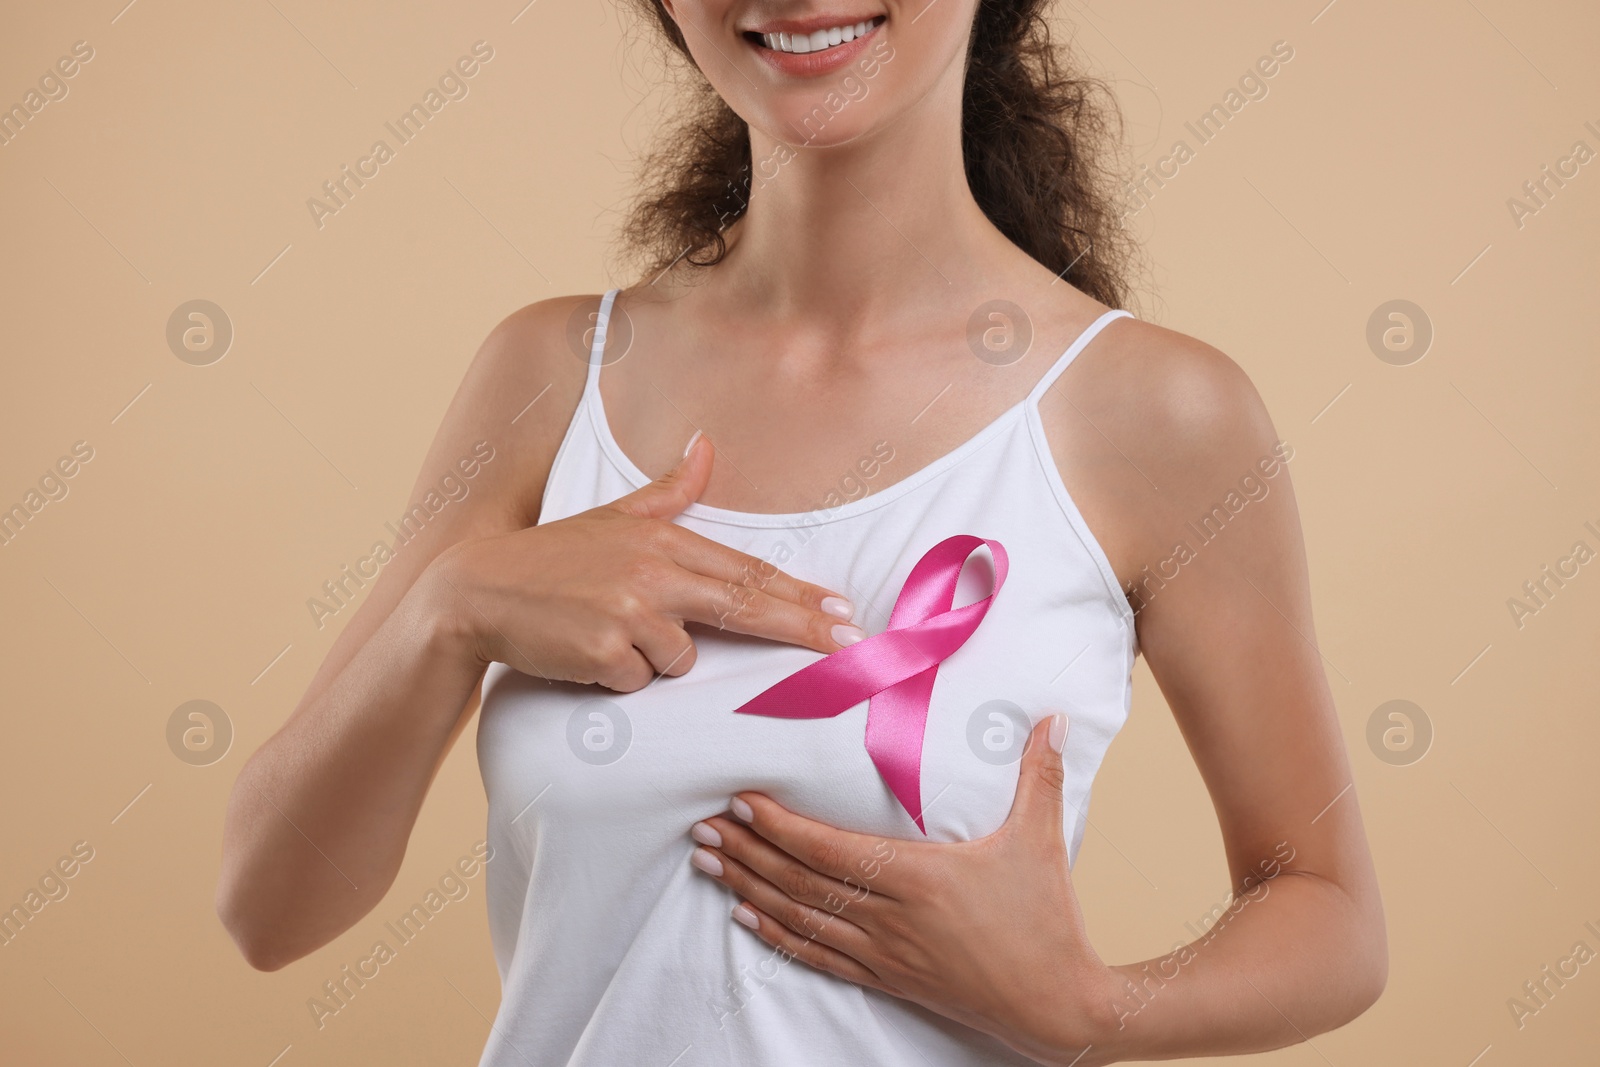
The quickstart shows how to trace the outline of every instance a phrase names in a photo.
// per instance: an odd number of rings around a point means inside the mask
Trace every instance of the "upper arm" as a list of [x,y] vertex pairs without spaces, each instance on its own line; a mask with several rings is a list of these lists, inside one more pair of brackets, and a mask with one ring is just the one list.
[[569,351],[565,334],[571,311],[593,297],[568,297],[528,305],[500,322],[479,347],[450,403],[419,470],[413,489],[394,526],[407,538],[384,538],[392,556],[382,563],[378,576],[330,649],[297,708],[296,714],[316,701],[388,617],[436,556],[458,542],[509,532],[535,523],[546,478],[584,384],[585,364]]
[[1134,608],[1141,650],[1173,713],[1216,807],[1235,887],[1286,843],[1296,858],[1290,869],[1322,875],[1358,899],[1375,901],[1371,868],[1341,733],[1314,627],[1303,538],[1290,477],[1293,443],[1280,442],[1264,406],[1242,369],[1212,347],[1149,324],[1132,323],[1115,341],[1081,359],[1040,407],[1064,478],[1103,542]]

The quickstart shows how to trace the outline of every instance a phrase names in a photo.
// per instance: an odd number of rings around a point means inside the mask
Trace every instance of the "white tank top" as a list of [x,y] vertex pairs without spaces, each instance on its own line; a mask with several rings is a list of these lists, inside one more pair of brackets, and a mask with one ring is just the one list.
[[[486,1067],[813,1067],[824,1064],[930,1067],[1031,1063],[995,1039],[904,1001],[789,962],[729,916],[736,896],[690,865],[692,823],[725,811],[733,791],[758,790],[802,815],[859,832],[922,839],[863,747],[866,702],[832,718],[795,720],[735,714],[733,709],[822,655],[802,648],[696,627],[697,664],[682,678],[660,678],[633,694],[533,678],[495,662],[485,676],[477,748],[488,800],[487,907],[503,999],[480,1063]],[[959,533],[1000,541],[1009,555],[1010,576],[970,640],[939,667],[926,728],[920,783],[928,840],[966,840],[992,833],[1009,814],[1026,732],[1051,708],[1064,709],[1071,721],[1065,757],[1065,836],[1074,859],[1084,832],[1092,779],[1129,710],[1135,641],[1132,613],[1108,561],[1058,475],[1037,410],[1043,392],[1104,326],[1128,312],[1113,309],[1087,328],[1025,398],[957,448],[915,473],[898,468],[892,441],[878,444],[812,512],[749,514],[692,503],[678,520],[682,526],[850,597],[868,634],[881,632],[910,569],[934,544]],[[585,390],[550,471],[539,522],[552,522],[614,500],[653,480],[621,451],[607,423],[598,383],[614,289],[602,298]],[[992,575],[987,549],[979,549],[962,573],[957,606],[987,595]]]

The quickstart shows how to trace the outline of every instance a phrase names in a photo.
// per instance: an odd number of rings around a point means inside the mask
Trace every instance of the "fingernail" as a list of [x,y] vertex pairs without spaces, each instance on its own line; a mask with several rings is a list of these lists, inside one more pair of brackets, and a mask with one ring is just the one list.
[[729,807],[731,812],[742,821],[749,823],[753,822],[753,810],[750,805],[739,797],[730,798]]
[[1068,719],[1065,713],[1058,713],[1052,715],[1048,736],[1048,742],[1052,750],[1058,754],[1062,752],[1068,731]]
[[852,619],[854,609],[852,604],[846,599],[835,596],[829,596],[822,600],[820,607],[823,612],[844,620]]
[[861,628],[850,624],[840,624],[832,627],[831,634],[834,641],[841,646],[846,647],[854,644],[865,638],[866,634]]
[[755,913],[746,905],[742,903],[732,910],[732,917],[738,922],[752,930],[759,930],[759,920]]
[[723,873],[723,865],[715,855],[704,849],[696,849],[692,855],[691,863],[702,871],[714,877],[720,877]]
[[703,431],[697,430],[686,445],[683,454],[686,459],[702,436]]
[[719,832],[711,825],[703,821],[695,823],[690,834],[694,840],[702,844],[713,847],[719,847],[723,846],[723,840]]

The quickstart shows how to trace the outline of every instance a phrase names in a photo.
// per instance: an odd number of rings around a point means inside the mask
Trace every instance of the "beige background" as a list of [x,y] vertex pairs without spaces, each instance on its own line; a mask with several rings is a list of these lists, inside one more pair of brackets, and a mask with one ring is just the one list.
[[[305,1003],[481,837],[485,810],[470,743],[453,753],[422,815],[395,889],[375,913],[325,950],[270,976],[246,968],[212,914],[223,800],[242,759],[286,716],[348,612],[319,632],[304,602],[399,514],[431,432],[478,340],[509,310],[552,294],[601,290],[631,160],[649,135],[658,79],[611,2],[348,3],[74,0],[6,6],[0,30],[0,102],[10,105],[79,39],[96,55],[0,154],[4,391],[0,398],[0,507],[10,507],[80,439],[95,456],[0,554],[5,710],[0,756],[0,904],[10,907],[78,840],[95,856],[0,954],[0,1059],[21,1065],[475,1063],[498,999],[480,877],[320,1032]],[[1600,235],[1600,163],[1590,164],[1519,230],[1505,201],[1600,125],[1600,8],[1573,0],[1205,4],[1139,0],[1060,9],[1127,109],[1131,159],[1151,163],[1279,39],[1296,58],[1135,217],[1156,268],[1142,314],[1216,344],[1248,369],[1296,453],[1291,469],[1304,513],[1324,650],[1385,892],[1393,961],[1387,995],[1354,1025],[1262,1059],[1277,1065],[1595,1063],[1600,966],[1587,967],[1519,1031],[1505,1002],[1600,923],[1596,708],[1600,565],[1587,566],[1519,630],[1505,602],[1600,523],[1594,309]],[[1098,949],[1112,961],[1161,953],[1226,895],[1227,874],[1208,801],[1179,736],[1141,665],[1133,715],[1102,774],[1076,879]],[[319,231],[304,203],[480,38],[496,50],[469,88]],[[179,362],[165,344],[167,316],[195,297],[218,302],[237,332],[227,357],[206,368]],[[1378,360],[1364,338],[1374,308],[1399,297],[1425,308],[1437,334],[1425,359],[1401,368]],[[1436,732],[1427,758],[1399,767],[1380,760],[1365,738],[1375,708],[1400,697],[1417,702]],[[167,718],[192,698],[218,703],[237,734],[213,766],[187,766],[167,747]]]

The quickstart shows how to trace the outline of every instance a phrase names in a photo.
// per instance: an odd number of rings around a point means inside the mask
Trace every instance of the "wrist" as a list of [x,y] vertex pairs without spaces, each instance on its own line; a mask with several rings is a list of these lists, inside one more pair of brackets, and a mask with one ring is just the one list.
[[1081,1066],[1110,1064],[1133,1058],[1128,1044],[1130,1033],[1127,1027],[1128,1016],[1125,1005],[1129,995],[1129,978],[1117,967],[1102,964],[1096,976],[1097,982],[1092,996],[1085,1005],[1086,1028],[1094,1047]]
[[477,667],[486,666],[489,661],[481,654],[484,646],[480,629],[485,618],[471,606],[468,578],[463,569],[459,544],[450,547],[429,563],[415,581],[402,602],[407,619],[431,650],[441,656]]
[[1127,996],[1127,980],[1119,971],[1096,960],[1096,967],[1074,979],[1065,1004],[1050,1012],[1051,1029],[1029,1048],[1018,1048],[1048,1067],[1101,1067],[1127,1059],[1125,1017],[1118,1004]]
[[1150,972],[1150,964],[1102,965],[1096,997],[1086,1013],[1093,1030],[1094,1050],[1081,1067],[1088,1067],[1089,1063],[1106,1064],[1147,1058],[1138,1038],[1144,1031],[1140,1026],[1149,1020],[1135,1018],[1154,998],[1152,982],[1161,985]]

